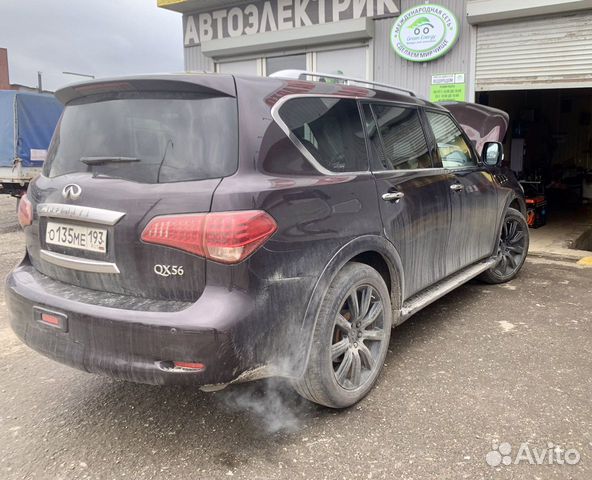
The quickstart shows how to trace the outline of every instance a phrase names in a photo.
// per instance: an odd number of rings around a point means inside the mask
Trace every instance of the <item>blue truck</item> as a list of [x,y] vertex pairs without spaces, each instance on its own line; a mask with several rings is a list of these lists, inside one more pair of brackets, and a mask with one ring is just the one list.
[[61,103],[52,95],[10,90],[0,90],[0,193],[19,197],[26,191],[29,181],[41,171],[54,130],[63,109]]

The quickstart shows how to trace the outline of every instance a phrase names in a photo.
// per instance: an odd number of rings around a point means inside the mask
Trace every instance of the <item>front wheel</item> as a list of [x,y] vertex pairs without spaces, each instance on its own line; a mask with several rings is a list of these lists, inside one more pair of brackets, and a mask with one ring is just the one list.
[[353,262],[348,264],[339,272],[329,288],[322,303],[315,327],[309,360],[303,377],[293,382],[293,386],[300,395],[313,402],[333,408],[343,408],[353,405],[364,397],[373,386],[383,366],[389,343],[392,321],[392,312],[389,292],[383,279],[377,271],[367,265]]
[[479,278],[487,283],[494,284],[498,284],[506,282],[512,279],[518,274],[524,263],[528,252],[529,244],[529,234],[528,225],[522,214],[519,211],[512,208],[508,208],[504,220],[499,240],[497,253],[498,261],[495,266],[484,272]]

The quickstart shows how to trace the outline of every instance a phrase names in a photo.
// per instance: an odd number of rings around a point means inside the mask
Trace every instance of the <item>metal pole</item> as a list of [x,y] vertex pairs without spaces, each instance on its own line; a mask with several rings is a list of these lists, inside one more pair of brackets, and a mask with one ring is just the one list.
[[41,93],[42,93],[43,89],[42,82],[42,72],[40,71],[37,72],[38,80],[38,92]]

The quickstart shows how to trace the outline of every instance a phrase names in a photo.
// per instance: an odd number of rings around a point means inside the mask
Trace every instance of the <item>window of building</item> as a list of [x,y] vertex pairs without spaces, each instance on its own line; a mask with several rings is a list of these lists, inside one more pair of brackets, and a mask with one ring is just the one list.
[[347,99],[312,97],[304,97],[290,100],[283,105],[279,111],[280,116],[291,131],[314,158],[322,167],[333,172],[343,172],[364,171],[368,170],[368,163],[363,128],[356,101],[352,99]]
[[465,140],[460,130],[452,120],[448,114],[427,111],[426,114],[436,140],[439,153],[442,160],[443,167],[451,169],[477,165],[477,163],[468,144]]
[[367,78],[368,70],[369,47],[358,45],[340,49],[321,47],[314,51],[295,51],[286,55],[284,51],[282,55],[273,52],[254,58],[236,58],[232,60],[222,60],[215,63],[215,72],[225,73],[268,76],[278,71],[291,69],[298,70],[314,71],[329,74],[334,74],[363,79]]
[[367,63],[366,59],[368,47],[359,47],[335,50],[319,51],[315,53],[316,71],[328,74],[334,74],[346,76],[353,78],[366,79],[366,73]]
[[371,109],[374,113],[373,117],[369,107],[365,106],[367,130],[370,140],[374,157],[378,159],[373,168],[381,170],[393,170],[427,168],[432,168],[432,162],[424,132],[420,121],[417,109],[398,106],[378,104],[372,104]]
[[301,54],[269,57],[265,58],[266,66],[266,75],[269,75],[278,71],[290,69],[305,70],[307,69],[306,53]]
[[220,63],[218,63],[218,73],[224,73],[248,75],[259,75],[257,59],[249,59],[247,60],[243,60]]

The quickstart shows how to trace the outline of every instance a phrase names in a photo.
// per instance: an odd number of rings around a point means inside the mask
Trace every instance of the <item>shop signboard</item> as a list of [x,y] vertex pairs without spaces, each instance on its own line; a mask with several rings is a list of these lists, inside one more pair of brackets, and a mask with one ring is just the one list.
[[400,13],[395,0],[257,0],[228,8],[224,8],[192,14],[184,15],[184,46],[198,45],[204,42],[226,38],[264,33],[368,17],[392,16]]
[[391,46],[398,55],[407,60],[415,62],[426,62],[435,60],[443,56],[455,45],[459,34],[459,25],[456,16],[448,9],[442,6],[434,4],[425,4],[416,6],[402,13],[395,22],[390,33]]
[[466,94],[465,73],[456,73],[454,74],[445,74],[433,75],[431,79],[430,92],[430,102],[456,101],[466,101]]

